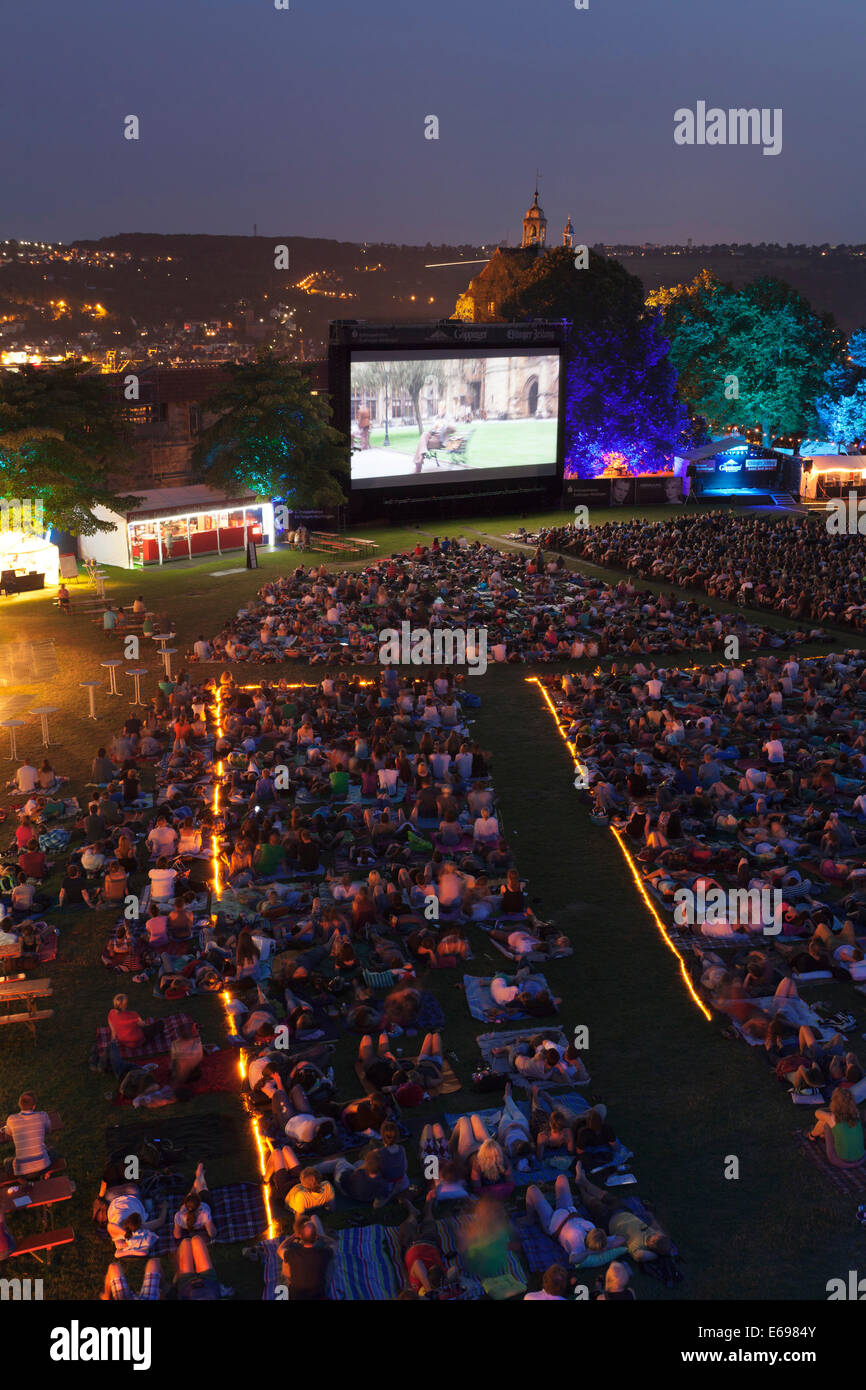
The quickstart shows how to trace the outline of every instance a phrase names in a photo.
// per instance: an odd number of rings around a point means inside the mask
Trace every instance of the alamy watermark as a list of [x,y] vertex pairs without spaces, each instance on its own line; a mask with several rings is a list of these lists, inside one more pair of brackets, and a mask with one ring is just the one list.
[[697,923],[734,926],[743,925],[760,926],[764,935],[778,935],[782,929],[783,895],[780,889],[758,888],[739,888],[728,890],[715,886],[706,887],[701,883],[697,889],[677,888],[674,893],[674,921],[678,926],[693,925]]
[[694,111],[689,108],[678,108],[674,114],[674,142],[678,145],[763,145],[763,155],[775,156],[782,152],[782,124],[783,114],[781,108],[708,108],[706,101],[698,101]]
[[487,628],[412,628],[408,621],[404,621],[399,631],[393,628],[382,629],[379,634],[379,660],[382,665],[408,665],[429,666],[433,665],[466,666],[470,675],[483,675],[487,668]]
[[848,492],[847,499],[841,497],[829,500],[825,503],[827,512],[826,527],[828,533],[834,535],[846,534],[855,535],[866,535],[866,498],[859,499],[856,491],[852,490]]
[[42,498],[0,498],[0,532],[19,532],[37,535],[43,535],[45,531],[44,516],[44,502]]

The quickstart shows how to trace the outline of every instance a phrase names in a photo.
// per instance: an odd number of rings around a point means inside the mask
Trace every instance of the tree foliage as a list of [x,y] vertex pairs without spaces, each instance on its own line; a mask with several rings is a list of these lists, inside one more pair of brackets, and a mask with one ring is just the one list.
[[128,467],[132,456],[131,432],[108,379],[90,372],[82,364],[69,362],[55,367],[24,367],[19,371],[0,372],[0,486],[5,499],[42,499],[45,525],[77,535],[112,529],[112,522],[95,518],[93,508],[98,505],[122,513],[137,504],[136,496],[118,494],[110,484],[111,476]]
[[766,444],[776,435],[810,432],[816,420],[815,405],[826,371],[839,357],[843,340],[831,317],[818,315],[798,292],[784,282],[764,277],[736,290],[705,270],[689,284],[654,293],[648,297],[648,306],[660,309],[683,396],[692,411],[704,416],[715,429],[760,423]]
[[676,374],[671,364],[658,313],[645,310],[642,283],[616,261],[590,252],[588,267],[576,270],[572,250],[561,247],[535,260],[515,291],[504,300],[501,311],[503,318],[565,320],[569,323],[565,399],[565,476],[591,477],[603,473],[615,456],[621,456],[632,473],[656,471],[672,461],[673,446],[684,442],[690,423],[678,397]]
[[860,329],[849,338],[846,359],[832,364],[825,374],[824,388],[815,403],[822,434],[829,440],[846,446],[862,444],[866,437],[866,330]]
[[330,425],[331,411],[325,397],[312,394],[308,381],[294,365],[265,352],[250,363],[229,365],[230,381],[207,402],[207,409],[219,417],[201,435],[193,453],[193,464],[205,482],[226,492],[247,488],[261,496],[285,498],[300,507],[333,507],[345,501],[344,486],[348,479],[348,445],[343,435]]

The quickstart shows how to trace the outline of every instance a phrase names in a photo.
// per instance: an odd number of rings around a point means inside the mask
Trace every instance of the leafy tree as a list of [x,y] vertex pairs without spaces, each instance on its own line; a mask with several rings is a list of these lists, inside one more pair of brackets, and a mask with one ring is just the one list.
[[632,473],[656,471],[671,459],[673,445],[684,442],[689,428],[687,415],[677,396],[677,383],[658,314],[644,309],[642,283],[616,261],[590,251],[588,267],[576,270],[572,250],[562,247],[534,260],[516,289],[503,300],[500,313],[506,319],[540,318],[569,321],[566,361],[565,476],[598,476],[616,455],[623,457]]
[[714,428],[760,422],[764,444],[770,444],[774,435],[808,430],[815,421],[815,404],[826,371],[839,356],[842,339],[830,316],[819,316],[799,293],[782,281],[763,277],[737,290],[704,271],[691,284],[655,293],[646,302],[661,311],[684,398],[693,412],[703,414]]
[[325,397],[312,394],[307,380],[294,365],[265,352],[249,363],[229,365],[230,381],[209,400],[206,408],[219,417],[202,433],[193,452],[193,464],[207,483],[226,492],[247,487],[262,496],[291,498],[296,506],[335,507],[345,500],[343,485],[348,479],[348,445],[343,435],[329,424],[331,412]]
[[96,504],[122,513],[137,504],[138,497],[115,493],[110,477],[128,467],[132,457],[131,432],[112,387],[105,377],[90,373],[82,364],[72,362],[45,368],[26,366],[17,372],[0,372],[0,484],[4,498],[42,499],[45,525],[77,535],[112,529],[113,523],[92,514]]
[[866,439],[866,330],[860,329],[851,336],[848,343],[847,360],[832,364],[824,377],[825,391],[818,397],[816,408],[822,431],[833,442],[845,445],[857,444]]

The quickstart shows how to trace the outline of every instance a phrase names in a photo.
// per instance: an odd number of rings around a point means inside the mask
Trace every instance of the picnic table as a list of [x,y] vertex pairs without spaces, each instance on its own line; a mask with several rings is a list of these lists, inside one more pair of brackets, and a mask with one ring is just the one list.
[[0,1181],[0,1215],[8,1216],[19,1210],[28,1209],[41,1209],[44,1229],[54,1226],[54,1208],[58,1203],[71,1199],[76,1190],[76,1184],[64,1175],[30,1182],[26,1177],[14,1177]]
[[53,992],[51,981],[47,978],[32,980],[25,979],[15,980],[0,981],[0,1005],[22,1002],[25,1006],[27,1012],[9,1013],[0,1012],[0,1026],[19,1023],[24,1023],[28,1025],[35,1041],[36,1034],[35,1027],[36,1022],[52,1017],[53,1009],[39,1009],[37,1001],[51,996]]
[[327,532],[313,532],[310,538],[311,548],[336,554],[349,555],[366,555],[377,548],[377,543],[369,540],[339,535]]

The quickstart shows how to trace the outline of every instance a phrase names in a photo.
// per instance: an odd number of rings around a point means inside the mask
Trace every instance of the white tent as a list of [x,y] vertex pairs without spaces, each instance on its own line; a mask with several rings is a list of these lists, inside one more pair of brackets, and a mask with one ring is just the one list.
[[5,571],[34,572],[44,574],[46,586],[56,586],[59,582],[59,551],[57,546],[40,536],[19,531],[9,531],[0,528],[0,570]]

